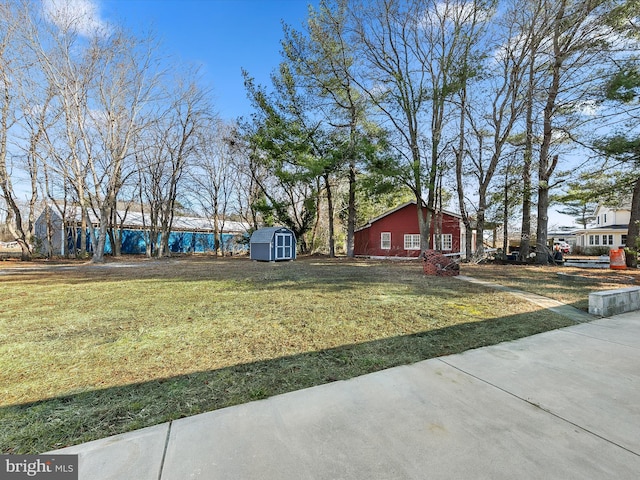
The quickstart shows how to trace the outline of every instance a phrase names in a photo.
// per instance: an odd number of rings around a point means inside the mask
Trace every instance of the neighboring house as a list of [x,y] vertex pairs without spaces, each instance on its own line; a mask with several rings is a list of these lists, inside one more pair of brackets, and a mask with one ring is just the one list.
[[624,206],[616,208],[599,205],[596,209],[594,216],[596,217],[595,224],[574,232],[576,236],[576,246],[581,248],[584,252],[589,253],[589,249],[594,250],[601,247],[610,248],[617,248],[625,245],[626,243],[631,212],[629,206]]
[[[215,248],[213,223],[210,219],[198,217],[175,216],[169,238],[169,246],[172,253],[213,252]],[[121,234],[121,254],[141,254],[146,252],[146,247],[149,235],[149,217],[139,212],[116,211],[117,227]],[[61,216],[55,209],[50,208],[50,217],[52,248],[52,255],[64,255],[70,250],[74,248],[74,239],[79,243],[79,233],[81,225],[80,212],[75,209],[67,214],[67,219],[63,222]],[[219,226],[220,244],[220,250],[233,253],[247,250],[246,239],[249,226],[241,222],[226,221]],[[46,219],[44,211],[38,218],[35,225],[36,236],[43,250],[46,243]],[[98,219],[91,211],[90,218],[94,232],[98,233]],[[111,238],[107,237],[105,249],[105,253],[112,254]],[[91,245],[87,245],[87,250],[92,251]],[[75,248],[80,248],[78,243]]]
[[[416,202],[412,201],[401,205],[369,221],[366,225],[355,231],[354,246],[354,252],[356,256],[409,257],[416,257],[421,254]],[[445,253],[458,253],[464,245],[464,230],[461,224],[461,216],[450,212],[442,211],[435,215],[431,227],[432,236],[431,241],[432,248],[441,250]],[[439,233],[436,234],[436,226]]]

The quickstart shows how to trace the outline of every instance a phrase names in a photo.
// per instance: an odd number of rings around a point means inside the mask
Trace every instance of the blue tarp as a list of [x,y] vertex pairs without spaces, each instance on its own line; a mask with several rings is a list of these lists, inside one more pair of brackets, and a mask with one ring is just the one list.
[[[169,248],[172,253],[198,253],[213,252],[215,249],[215,241],[213,233],[192,232],[171,232],[169,238]],[[132,230],[124,229],[121,235],[121,254],[145,254],[146,248],[148,234],[139,230]],[[220,250],[224,252],[235,252],[248,249],[247,244],[237,243],[235,235],[229,234],[222,234],[220,240]],[[104,254],[111,254],[113,253],[110,239],[107,235]],[[69,230],[67,246],[69,250],[73,250],[73,238]],[[80,229],[78,229],[76,239],[76,248],[80,249]],[[87,239],[87,251],[91,252],[93,249],[89,239]],[[95,236],[99,234],[95,229]]]

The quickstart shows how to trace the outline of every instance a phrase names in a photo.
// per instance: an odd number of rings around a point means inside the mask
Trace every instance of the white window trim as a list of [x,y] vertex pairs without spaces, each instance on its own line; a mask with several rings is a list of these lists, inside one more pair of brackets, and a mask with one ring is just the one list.
[[420,244],[420,234],[405,234],[404,237],[404,249],[407,250],[419,250],[421,249]]
[[433,242],[434,248],[439,249],[443,251],[453,251],[453,234],[439,234],[440,242],[438,242],[438,236],[434,234],[433,238]]
[[391,248],[391,232],[381,232],[380,241],[380,248],[384,250],[390,250]]

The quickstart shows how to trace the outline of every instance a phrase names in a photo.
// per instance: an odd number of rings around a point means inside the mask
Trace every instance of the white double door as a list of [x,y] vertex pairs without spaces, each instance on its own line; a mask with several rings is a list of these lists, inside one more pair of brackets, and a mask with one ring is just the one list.
[[275,260],[286,259],[293,259],[293,237],[289,234],[275,233]]

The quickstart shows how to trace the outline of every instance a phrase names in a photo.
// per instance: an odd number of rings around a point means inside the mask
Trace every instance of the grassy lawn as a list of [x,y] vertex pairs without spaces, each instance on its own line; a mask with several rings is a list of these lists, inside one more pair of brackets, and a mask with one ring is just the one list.
[[[39,453],[207,411],[409,363],[521,337],[568,325],[572,322],[512,296],[452,278],[424,277],[420,262],[393,262],[318,258],[310,257],[287,263],[257,263],[244,258],[218,259],[198,257],[152,261],[125,259],[103,266],[77,265],[71,268],[58,265],[18,272],[13,262],[0,263],[0,453]],[[557,293],[555,270],[525,267],[520,284],[499,267],[463,266],[461,273],[530,288],[542,294]],[[594,287],[576,283],[567,294],[571,304],[583,302]]]
[[503,265],[463,265],[463,273],[466,275],[552,298],[588,312],[588,293],[595,291],[628,287],[635,283],[640,283],[640,271],[636,269],[618,271],[607,269],[587,269],[574,267]]

